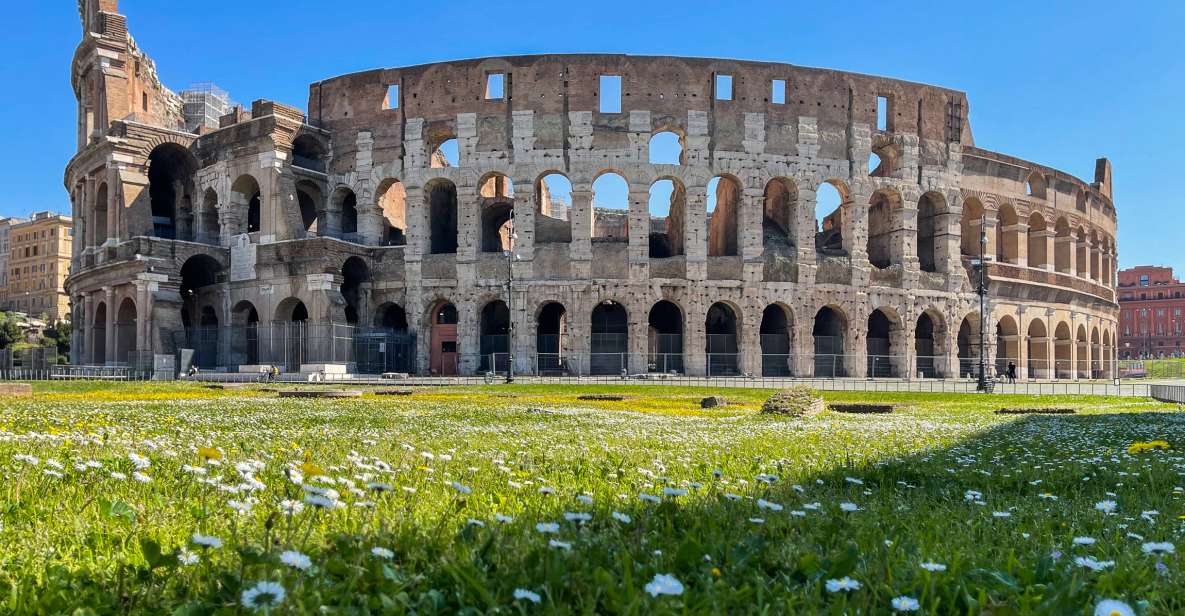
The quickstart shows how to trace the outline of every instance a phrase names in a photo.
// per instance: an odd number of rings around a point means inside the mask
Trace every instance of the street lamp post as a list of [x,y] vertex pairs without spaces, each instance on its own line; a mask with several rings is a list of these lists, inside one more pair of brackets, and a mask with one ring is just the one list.
[[986,229],[986,211],[981,218],[979,244],[977,293],[979,297],[980,327],[979,364],[977,387],[977,391],[987,391],[986,363],[987,327],[988,322],[987,305],[986,264],[984,260],[986,251],[987,238]]
[[[505,383],[514,383],[514,341],[515,327],[513,293],[513,263],[516,258],[514,251],[516,235],[514,224],[514,213],[512,208],[510,212],[508,235],[508,249],[504,251],[507,261],[507,271],[506,288],[508,316],[508,339],[507,343],[508,353],[508,362],[507,373]],[[496,370],[496,356],[493,363]]]

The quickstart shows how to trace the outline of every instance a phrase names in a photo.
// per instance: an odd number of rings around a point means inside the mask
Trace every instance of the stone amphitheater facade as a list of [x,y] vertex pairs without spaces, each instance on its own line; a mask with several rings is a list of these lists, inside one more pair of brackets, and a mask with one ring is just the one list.
[[[121,363],[195,346],[207,367],[242,371],[277,362],[292,370],[324,369],[328,363],[362,371],[359,338],[408,345],[400,360],[411,372],[469,374],[513,361],[518,372],[731,374],[956,377],[970,373],[979,356],[981,319],[973,265],[983,233],[989,293],[985,352],[993,365],[1017,364],[1021,378],[1108,378],[1113,372],[1118,309],[1115,300],[1116,222],[1109,161],[1099,158],[1091,183],[1045,166],[974,146],[965,93],[940,87],[832,70],[739,60],[613,55],[548,55],[476,59],[348,74],[310,84],[307,111],[261,99],[194,133],[180,129],[180,100],[158,82],[151,60],[136,47],[114,0],[81,0],[84,37],[73,59],[72,81],[79,104],[78,150],[64,172],[76,223],[71,277],[75,363]],[[652,163],[652,142],[677,150],[677,158]],[[838,193],[833,212],[816,212],[820,192]],[[663,185],[662,213],[650,208],[656,183]]]

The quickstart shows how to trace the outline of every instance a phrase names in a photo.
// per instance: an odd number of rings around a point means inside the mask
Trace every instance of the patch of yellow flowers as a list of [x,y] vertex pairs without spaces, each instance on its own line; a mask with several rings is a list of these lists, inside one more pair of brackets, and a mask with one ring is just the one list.
[[1163,440],[1153,440],[1155,441],[1143,442],[1133,442],[1127,449],[1128,454],[1138,454],[1157,449],[1165,450],[1169,449],[1169,444]]

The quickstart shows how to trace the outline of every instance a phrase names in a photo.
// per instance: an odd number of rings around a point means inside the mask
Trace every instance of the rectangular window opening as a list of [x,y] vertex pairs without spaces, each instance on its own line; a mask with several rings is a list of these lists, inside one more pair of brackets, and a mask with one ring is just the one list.
[[883,131],[888,130],[888,98],[884,96],[877,96],[877,130]]
[[142,107],[143,111],[147,112],[148,110],[148,97],[146,93],[142,93]]
[[786,81],[784,80],[776,79],[772,81],[771,92],[771,103],[776,104],[785,104],[786,100]]
[[715,81],[715,96],[716,100],[729,101],[733,100],[733,80],[731,75],[721,74],[717,74]]
[[386,96],[383,102],[383,109],[399,109],[399,84],[390,84],[387,88]]
[[486,76],[485,100],[495,100],[504,98],[505,92],[505,73],[488,73]]
[[602,113],[621,113],[621,76],[603,75],[600,78],[599,103],[599,111]]

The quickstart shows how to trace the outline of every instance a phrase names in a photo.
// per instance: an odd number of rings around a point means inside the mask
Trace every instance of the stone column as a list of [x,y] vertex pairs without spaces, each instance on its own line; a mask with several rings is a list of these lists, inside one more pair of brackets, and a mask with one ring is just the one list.
[[708,368],[706,348],[707,343],[706,334],[706,319],[707,307],[697,301],[688,303],[684,308],[684,325],[683,358],[686,373],[690,376],[707,376]]
[[[962,277],[961,258],[961,207],[954,206],[936,216],[934,245],[935,257],[935,270],[940,273],[949,274],[956,273],[955,279]],[[978,232],[975,239],[978,243]]]
[[763,239],[764,189],[747,187],[742,190],[738,207],[738,222],[739,232],[738,251],[743,261],[742,280],[750,282],[761,282],[764,277]]
[[[95,180],[92,176],[87,176],[84,181],[82,193],[83,210],[85,210],[85,221],[89,224],[85,224],[84,236],[76,239],[80,240],[86,247],[92,247],[96,245],[96,238],[93,212],[96,211],[97,205],[94,201],[97,197],[96,193]],[[108,184],[108,193],[109,195],[113,187]]]
[[902,207],[894,210],[893,219],[891,224],[893,229],[890,247],[890,258],[892,263],[900,263],[905,271],[913,273],[920,271],[920,261],[918,257],[918,211],[915,200],[908,200],[903,203]]
[[1048,271],[1055,271],[1056,255],[1056,232],[1048,228],[1038,233],[1040,240],[1044,242],[1045,247],[1046,261],[1044,269]]
[[628,316],[628,337],[627,348],[628,352],[627,367],[631,374],[646,373],[648,368],[648,311],[645,306],[637,304],[627,304]]
[[[850,257],[851,269],[851,286],[855,288],[866,288],[870,285],[871,265],[868,259],[867,246],[869,229],[868,224],[869,203],[871,199],[871,190],[864,182],[853,186],[853,193],[850,200],[841,205],[843,209],[842,245]],[[866,365],[861,364],[860,369],[866,371]]]
[[792,356],[790,360],[794,376],[803,377],[814,376],[814,341],[813,336],[814,314],[797,317],[792,325],[794,329],[791,350]]
[[512,179],[516,188],[513,210],[514,219],[513,230],[516,237],[513,241],[514,251],[519,260],[515,261],[514,266],[515,277],[525,279],[533,277],[533,263],[535,247],[536,201],[534,178],[526,176]]
[[149,305],[149,282],[137,279],[134,283],[136,291],[136,304],[138,312],[136,323],[136,351],[151,351],[150,321],[151,309]]
[[[122,184],[120,176],[121,167],[108,167],[107,178],[108,187],[107,194],[107,242],[115,245],[121,238],[120,229],[125,227],[122,220],[121,198],[123,193]],[[146,184],[142,187],[147,188]]]
[[1056,249],[1054,261],[1056,263],[1056,255],[1059,253],[1065,253],[1069,255],[1064,269],[1057,271],[1072,276],[1076,276],[1076,248],[1073,236],[1071,235],[1060,236],[1055,239]]
[[848,324],[845,336],[845,369],[848,377],[864,378],[868,376],[867,365],[867,319],[853,319],[853,315],[848,315]]
[[649,279],[649,244],[650,222],[648,207],[649,189],[648,185],[631,183],[629,189],[628,237],[629,243],[628,249],[629,279],[633,281],[643,281]]
[[93,293],[87,293],[82,296],[83,315],[82,319],[76,328],[81,327],[83,332],[83,345],[79,363],[86,364],[91,364],[96,362],[93,356],[94,346],[94,316]]
[[109,363],[119,361],[116,357],[115,341],[116,337],[115,325],[117,308],[114,304],[114,288],[110,286],[103,286],[106,318],[105,325],[105,355],[104,362]]
[[684,250],[686,257],[686,275],[689,280],[707,280],[707,220],[706,205],[707,189],[706,185],[686,186],[686,208],[684,224]]
[[569,245],[569,252],[571,272],[571,278],[578,280],[588,280],[591,276],[592,245],[591,244],[593,216],[592,205],[592,192],[589,183],[573,181],[570,195],[572,203],[569,213],[569,221],[571,232],[571,241]]
[[[811,288],[815,282],[817,266],[816,236],[818,232],[818,223],[815,217],[817,194],[816,190],[804,181],[797,191],[797,210],[791,214],[796,217],[795,228],[797,232],[794,241],[796,251],[797,283],[805,288]],[[811,374],[811,372],[800,372],[796,370],[795,374]]]
[[1081,277],[1088,280],[1092,278],[1092,245],[1089,236],[1080,238],[1079,242],[1086,248],[1084,249],[1085,263],[1076,263],[1077,269],[1077,274]]
[[738,350],[740,354],[740,368],[743,373],[760,376],[762,371],[762,354],[759,334],[760,330],[761,308],[751,310],[747,319],[741,318],[738,345]]
[[[1017,250],[1017,255],[1014,264],[1024,267],[1028,267],[1028,244],[1027,240],[1028,234],[1028,225],[1025,223],[1016,223],[1018,224],[1006,226],[1003,230],[1006,234],[1010,234],[1015,238]],[[1005,236],[1006,242],[1009,235]]]

